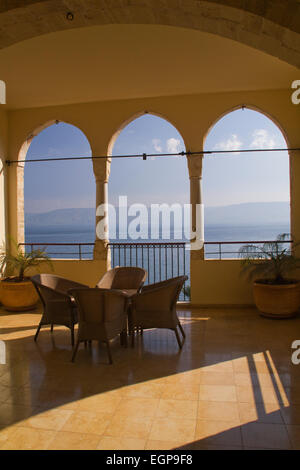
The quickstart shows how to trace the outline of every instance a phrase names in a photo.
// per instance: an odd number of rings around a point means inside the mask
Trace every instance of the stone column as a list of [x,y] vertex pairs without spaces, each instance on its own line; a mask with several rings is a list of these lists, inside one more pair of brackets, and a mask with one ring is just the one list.
[[6,237],[8,230],[8,220],[7,193],[8,173],[5,161],[8,157],[7,150],[8,143],[7,139],[8,125],[7,112],[0,108],[0,247],[5,245],[6,241]]
[[204,260],[204,211],[202,201],[202,186],[201,182],[202,178],[202,165],[203,155],[194,155],[192,156],[188,156],[188,163],[190,182],[190,193],[191,215],[191,260],[195,259],[200,260]]
[[107,261],[107,267],[110,267],[110,260],[108,246],[109,237],[108,224],[108,182],[110,170],[110,166],[111,158],[106,159],[99,159],[93,160],[93,166],[96,183],[96,229],[94,251],[94,259]]

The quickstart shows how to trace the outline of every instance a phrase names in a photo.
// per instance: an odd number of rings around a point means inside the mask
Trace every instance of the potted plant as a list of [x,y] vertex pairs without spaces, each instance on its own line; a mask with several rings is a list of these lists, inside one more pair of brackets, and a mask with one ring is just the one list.
[[298,280],[287,277],[290,272],[296,270],[300,265],[300,259],[295,256],[287,243],[289,239],[289,234],[280,234],[274,242],[265,243],[260,246],[249,244],[240,248],[239,253],[242,259],[242,272],[247,273],[251,279],[254,279],[253,291],[255,304],[263,316],[274,318],[286,318],[295,316],[300,306],[300,285]]
[[15,241],[12,240],[12,245],[13,249],[9,248],[2,248],[0,251],[0,271],[1,275],[6,276],[1,279],[1,301],[5,309],[11,311],[20,311],[29,310],[35,307],[38,299],[36,291],[29,277],[26,277],[26,273],[29,268],[37,267],[42,263],[46,262],[51,265],[51,262],[44,250],[33,250],[27,254]]

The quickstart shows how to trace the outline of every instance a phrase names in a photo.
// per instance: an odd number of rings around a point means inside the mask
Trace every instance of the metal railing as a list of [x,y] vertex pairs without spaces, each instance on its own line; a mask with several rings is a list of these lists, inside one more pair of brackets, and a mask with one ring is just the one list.
[[[242,246],[247,245],[254,245],[258,247],[262,247],[266,243],[271,243],[278,247],[279,244],[291,244],[294,242],[291,240],[278,241],[276,240],[263,240],[256,241],[258,240],[250,241],[219,241],[205,242],[204,247],[205,259],[220,259],[218,260],[227,259],[235,259],[239,258],[239,250]],[[207,247],[211,245],[217,249],[213,251],[208,251]],[[223,248],[224,244],[226,247],[225,249]]]
[[[145,284],[159,282],[168,278],[183,275],[189,275],[190,258],[187,251],[185,242],[157,242],[152,243],[108,243],[111,254],[111,266],[137,266],[146,269],[147,273],[147,280]],[[26,250],[32,251],[37,248],[45,249],[46,253],[51,257],[83,260],[84,259],[92,259],[93,251],[85,251],[84,247],[94,246],[94,243],[47,243],[27,242],[18,244],[24,246]],[[189,297],[188,286],[185,285],[180,295],[180,300],[185,300]],[[48,247],[55,247],[55,251],[52,250]],[[62,246],[62,250],[57,249]]]
[[[45,249],[48,256],[52,257],[54,256],[58,258],[77,259],[81,260],[84,259],[93,259],[93,249],[90,251],[85,251],[85,247],[91,246],[94,247],[94,242],[88,243],[47,243],[27,242],[25,243],[19,243],[20,246],[24,246],[27,252],[27,246],[31,252],[35,249]],[[57,251],[52,251],[48,250],[48,247],[56,247],[55,250]],[[77,247],[76,251],[71,249]],[[63,251],[59,250],[61,246]],[[71,250],[67,250],[68,247]]]
[[[136,266],[144,268],[147,272],[147,279],[146,283],[152,283],[159,282],[172,277],[183,275],[189,276],[190,272],[190,244],[183,242],[167,242],[133,243],[129,242],[119,243],[110,242],[108,245],[110,249],[112,267],[119,266]],[[93,249],[86,251],[87,247],[94,247],[94,243],[45,243],[27,242],[19,244],[27,250],[27,246],[31,252],[36,248],[44,248],[50,257],[85,260],[84,259],[93,259]],[[293,244],[292,240],[274,241],[251,240],[249,241],[213,241],[204,243],[204,251],[205,259],[216,259],[220,260],[229,259],[239,259],[239,247],[250,244],[260,247],[265,243],[273,243],[277,248],[279,244]],[[190,296],[190,287],[189,282],[184,287],[180,295],[180,300],[187,300]],[[215,247],[214,251],[209,251],[209,246]],[[48,250],[49,247],[55,247],[55,251]],[[58,250],[59,246],[63,250]]]
[[[144,268],[147,272],[147,277],[146,284],[151,283],[159,282],[169,278],[184,275],[189,275],[190,258],[186,246],[186,242],[162,242],[140,243],[109,243],[111,255],[111,266],[136,266]],[[179,299],[185,301],[189,296],[188,287],[185,284]]]

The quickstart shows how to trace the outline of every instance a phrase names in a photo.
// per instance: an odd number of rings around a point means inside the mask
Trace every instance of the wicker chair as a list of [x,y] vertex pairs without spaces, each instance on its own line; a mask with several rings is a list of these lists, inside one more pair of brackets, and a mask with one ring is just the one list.
[[31,277],[31,280],[34,285],[43,305],[43,314],[35,335],[34,340],[36,341],[41,328],[44,325],[51,325],[51,332],[53,332],[54,325],[63,325],[71,329],[71,342],[74,347],[74,326],[77,322],[77,312],[76,305],[68,293],[68,290],[72,288],[86,288],[88,286],[51,274],[40,274]]
[[164,328],[174,330],[179,347],[182,348],[183,342],[181,343],[177,329],[178,326],[184,339],[185,333],[177,316],[176,309],[176,303],[179,297],[180,292],[185,282],[188,278],[187,276],[181,276],[143,287],[142,291],[131,298],[131,304],[129,312],[129,328],[131,336],[132,346],[134,346],[134,340],[135,330],[143,332],[143,329],[154,328]]
[[146,279],[147,275],[146,271],[144,269],[137,267],[115,267],[105,273],[98,283],[96,287],[104,289],[115,289],[122,290],[132,295],[140,291]]
[[127,295],[122,291],[107,289],[90,288],[88,289],[72,289],[68,292],[73,296],[78,307],[78,334],[76,344],[71,361],[74,362],[80,342],[85,342],[95,340],[101,341],[106,343],[109,362],[112,365],[112,358],[110,348],[109,341],[114,338],[119,334],[121,343],[127,345],[126,322],[127,318],[126,313]]

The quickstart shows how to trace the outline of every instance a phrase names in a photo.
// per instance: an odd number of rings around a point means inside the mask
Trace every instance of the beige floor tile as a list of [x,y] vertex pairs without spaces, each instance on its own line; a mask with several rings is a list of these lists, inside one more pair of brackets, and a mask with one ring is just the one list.
[[199,400],[210,401],[235,402],[237,401],[236,387],[231,385],[210,385],[200,384]]
[[131,438],[121,437],[102,437],[99,444],[97,448],[99,450],[144,450],[146,442],[146,440],[142,439]]
[[195,441],[202,445],[206,444],[221,445],[234,445],[241,446],[242,444],[240,427],[234,422],[227,421],[205,420],[198,420],[197,423],[195,437]]
[[217,372],[224,373],[228,372],[229,374],[233,373],[233,361],[225,361],[223,362],[217,362],[213,364],[207,364],[202,367],[201,368],[201,372],[212,372],[219,373]]
[[114,413],[122,399],[121,396],[117,396],[106,394],[108,393],[102,393],[104,394],[93,395],[89,397],[83,399],[79,401],[78,409],[83,410],[88,410],[92,411],[103,412]]
[[132,415],[128,416],[121,416],[115,415],[110,422],[107,427],[105,431],[104,437],[123,437],[143,439],[147,439],[153,422],[152,418],[145,418],[138,416]]
[[[70,363],[70,338],[68,329],[56,328],[52,337],[48,329],[41,333],[38,343],[34,343],[33,338],[40,314],[27,313],[15,315],[5,313],[0,309],[0,328],[13,328],[13,332],[7,333],[8,345],[8,364],[0,366],[0,447],[15,448],[118,449],[202,449],[240,449],[242,432],[246,448],[288,448],[287,430],[295,448],[299,446],[300,406],[300,379],[298,367],[291,364],[289,350],[295,331],[300,325],[300,317],[290,322],[273,322],[261,319],[253,309],[207,309],[183,310],[182,315],[187,337],[182,351],[178,351],[174,335],[158,330],[145,333],[133,348],[122,349],[117,340],[113,345],[114,365],[108,365],[102,347],[99,355],[95,344],[91,355],[82,353],[74,365]],[[279,333],[283,339],[279,346],[278,339]]]
[[211,385],[235,385],[234,373],[230,371],[228,372],[218,372],[203,370],[201,373],[200,380],[200,384]]
[[284,424],[279,406],[273,403],[263,403],[265,404],[256,403],[250,402],[252,403],[239,403],[238,405],[241,423],[242,424],[246,424],[253,421],[264,423]]
[[145,446],[145,450],[173,450],[178,448],[182,446],[182,441],[178,440],[179,441],[170,441],[152,440],[148,440]]
[[168,399],[193,401],[198,400],[199,396],[199,383],[191,384],[184,384],[180,383],[178,384],[174,383],[172,384],[168,383],[164,385],[163,390],[161,397],[163,399]]
[[159,398],[151,398],[136,397],[132,398],[123,398],[120,402],[116,409],[115,415],[118,416],[133,417],[131,416],[147,417],[151,418],[156,415],[159,402]]
[[281,401],[276,392],[273,388],[262,387],[236,386],[238,400],[239,402],[254,403],[271,403],[275,404],[279,406]]
[[50,409],[52,410],[39,412],[38,413],[28,418],[22,422],[23,425],[34,428],[45,429],[58,431],[62,428],[64,424],[69,418],[73,412],[72,410]]
[[2,445],[0,440],[0,450],[45,450],[48,446],[55,436],[55,431],[40,429],[29,428],[29,427],[14,426],[8,429],[8,436]]
[[190,386],[197,385],[200,383],[201,377],[201,373],[199,369],[195,370],[197,371],[189,371],[183,372],[169,376],[165,377],[165,381],[166,383],[175,384],[182,384],[182,386]]
[[237,403],[204,401],[200,400],[198,403],[198,419],[211,420],[216,420],[234,422],[238,425],[240,424],[240,421],[238,405]]
[[197,415],[197,411],[198,405],[197,401],[171,400],[173,399],[160,399],[158,407],[156,413],[156,418],[166,418],[171,417],[189,419],[196,419]]
[[96,450],[99,444],[100,437],[93,434],[81,433],[74,432],[58,431],[48,447],[49,450]]
[[179,418],[157,418],[153,423],[149,437],[149,440],[153,440],[174,441],[184,443],[194,440],[195,428],[196,424],[196,420],[191,419]]
[[100,413],[89,411],[81,410],[83,411],[74,411],[67,420],[62,427],[62,431],[77,432],[98,435],[102,435],[110,422],[114,414],[108,413]]
[[251,447],[271,449],[290,449],[291,447],[290,439],[289,439],[287,431],[286,426],[278,424],[252,423],[248,423],[250,424],[243,425],[241,429],[242,429],[243,442],[246,447]]
[[124,397],[133,397],[156,398],[160,398],[164,390],[164,384],[153,383],[149,382],[146,382],[135,384],[129,386],[124,389]]

